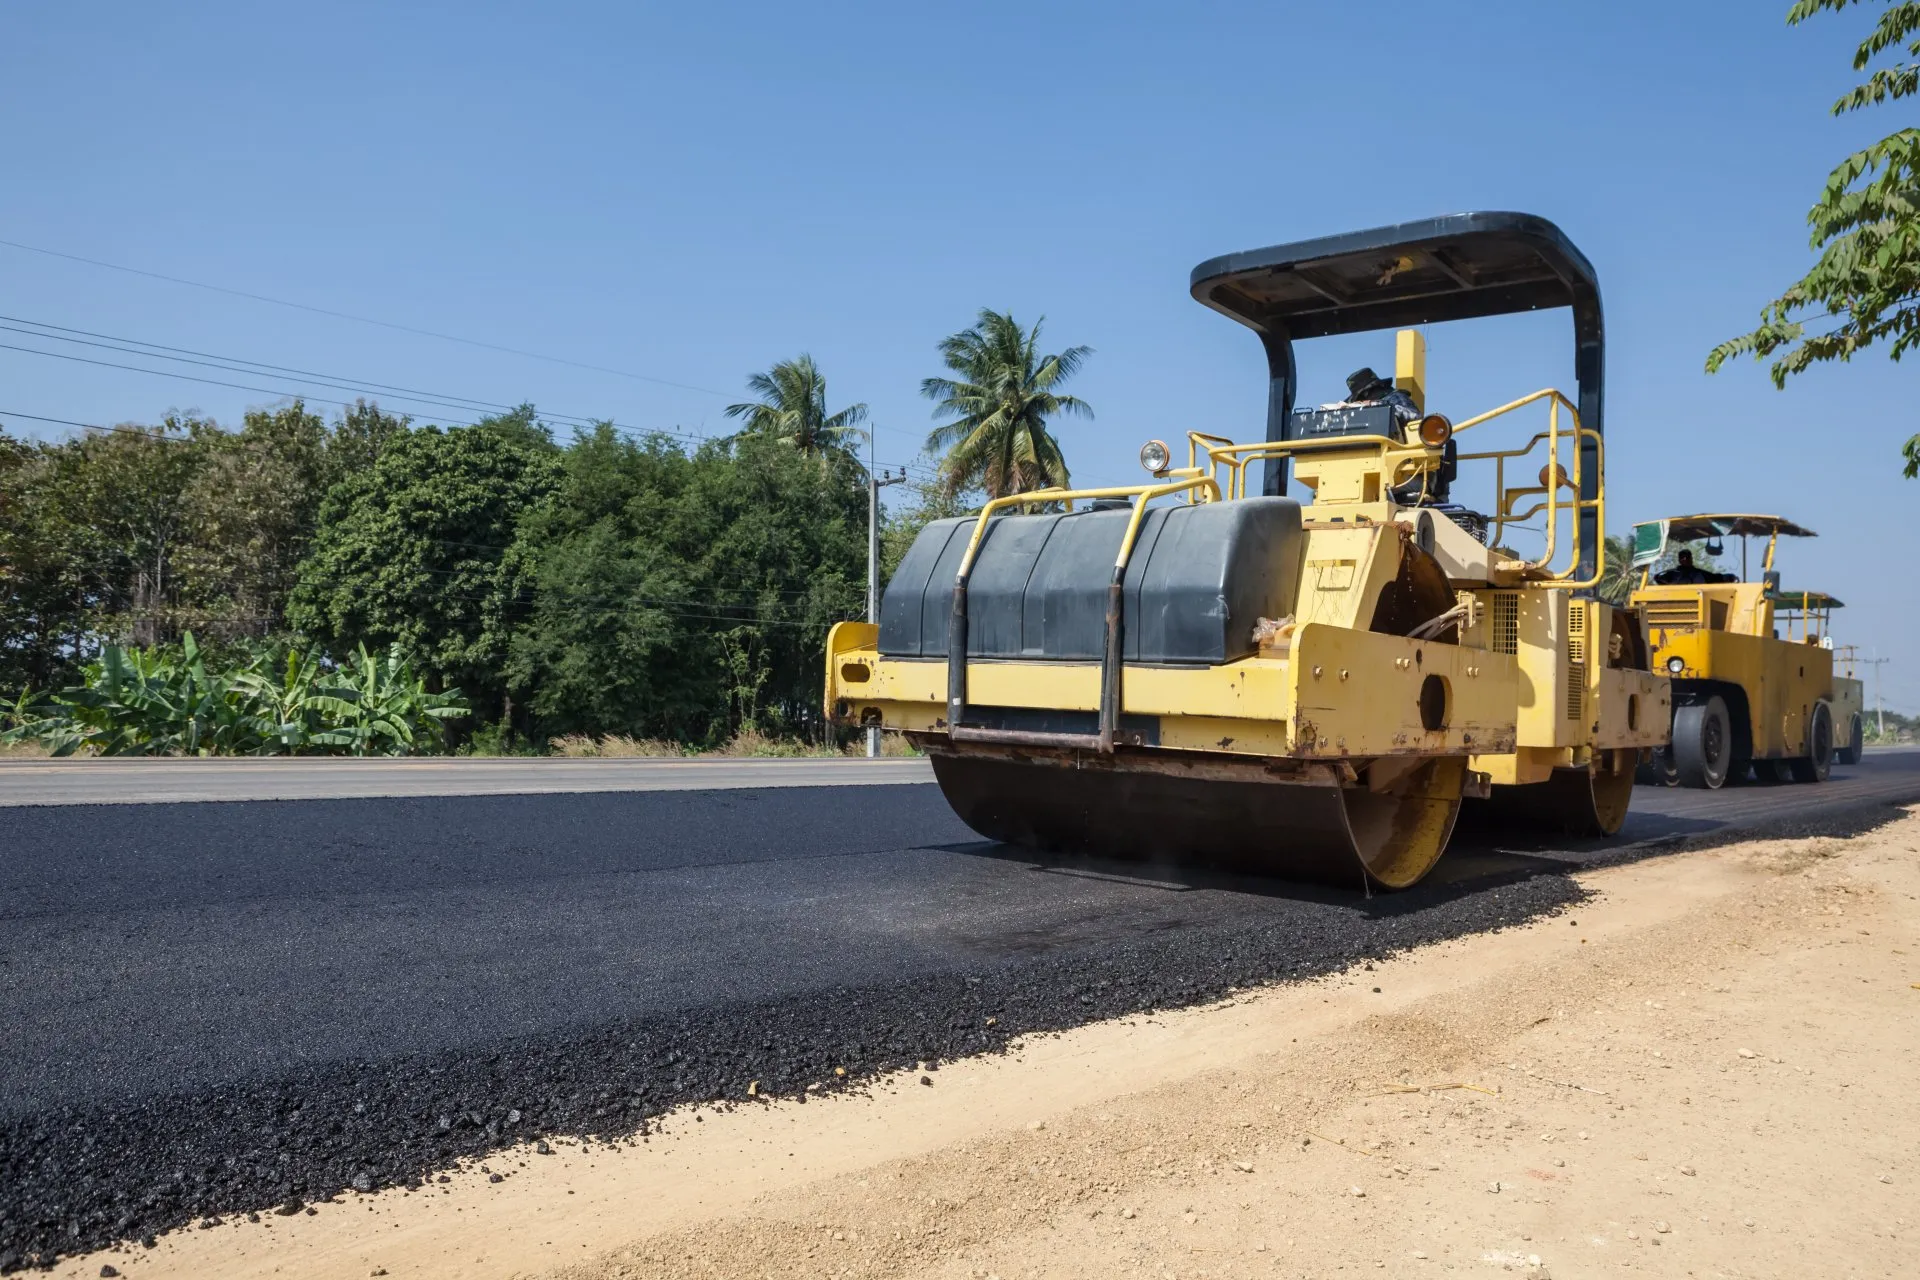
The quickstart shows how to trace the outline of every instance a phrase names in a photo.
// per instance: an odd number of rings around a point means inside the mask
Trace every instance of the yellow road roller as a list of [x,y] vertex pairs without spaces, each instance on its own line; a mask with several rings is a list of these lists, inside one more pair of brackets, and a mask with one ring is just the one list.
[[[1673,742],[1643,768],[1643,780],[1709,789],[1744,780],[1750,771],[1762,781],[1825,781],[1835,759],[1857,763],[1864,729],[1862,682],[1835,674],[1831,615],[1843,602],[1822,592],[1783,590],[1775,562],[1780,537],[1815,537],[1812,531],[1780,516],[1736,513],[1681,516],[1635,524],[1633,565],[1643,573],[1629,604],[1644,609],[1655,665],[1673,680]],[[1739,573],[1694,564],[1693,544],[1711,558],[1726,554],[1726,540],[1737,537],[1741,545]],[[1758,575],[1751,571],[1751,540],[1766,540]]]
[[[1206,863],[1361,887],[1409,887],[1436,863],[1469,799],[1498,815],[1601,834],[1621,825],[1642,752],[1667,740],[1668,682],[1650,671],[1636,616],[1593,599],[1604,523],[1603,327],[1594,268],[1555,225],[1532,215],[1476,212],[1213,258],[1192,272],[1192,296],[1258,335],[1269,373],[1265,438],[1250,444],[1189,430],[1184,467],[1158,439],[1142,448],[1145,483],[996,497],[974,516],[932,522],[921,532],[887,586],[878,623],[841,622],[827,640],[825,706],[836,722],[899,730],[928,754],[942,792],[965,823],[993,840],[1100,856]],[[1577,401],[1549,388],[1457,422],[1427,407],[1424,339],[1411,326],[1562,306],[1574,316]],[[1297,408],[1297,341],[1395,329],[1393,378],[1355,373],[1342,400]],[[1545,425],[1515,447],[1463,453],[1461,439],[1497,420],[1525,429]],[[1454,500],[1463,467],[1487,482],[1482,506]]]

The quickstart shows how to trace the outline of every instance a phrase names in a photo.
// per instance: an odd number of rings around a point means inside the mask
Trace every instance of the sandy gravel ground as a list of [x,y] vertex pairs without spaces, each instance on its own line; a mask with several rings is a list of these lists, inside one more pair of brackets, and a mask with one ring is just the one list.
[[1483,1275],[1771,1277],[1914,1276],[1920,1228],[1920,809],[1850,837],[1812,836],[1690,850],[1584,876],[1594,900],[1557,920],[1433,947],[1325,981],[1260,990],[1208,1008],[1098,1025],[1025,1044],[1016,1054],[904,1075],[861,1095],[677,1116],[646,1142],[510,1152],[414,1193],[397,1191],[319,1206],[317,1214],[231,1221],[61,1265],[62,1276],[195,1277],[724,1277],[1145,1278]]

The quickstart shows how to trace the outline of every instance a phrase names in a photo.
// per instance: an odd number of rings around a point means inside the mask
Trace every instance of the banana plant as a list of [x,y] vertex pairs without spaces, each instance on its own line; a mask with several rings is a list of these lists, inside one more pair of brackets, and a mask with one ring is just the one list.
[[108,646],[82,670],[82,683],[36,700],[24,691],[6,713],[9,727],[0,741],[38,741],[54,755],[131,755],[319,754],[394,755],[444,749],[446,724],[468,713],[459,693],[431,693],[397,645],[375,656],[361,646],[353,660],[335,667],[316,649],[303,651],[262,646],[232,672],[210,671],[196,639],[188,634],[178,650]]
[[376,657],[361,644],[354,659],[335,670],[329,683],[316,689],[309,704],[320,713],[327,726],[309,735],[314,745],[343,749],[352,755],[410,755],[423,741],[438,749],[444,742],[445,722],[465,716],[469,710],[459,694],[431,693],[397,646]]

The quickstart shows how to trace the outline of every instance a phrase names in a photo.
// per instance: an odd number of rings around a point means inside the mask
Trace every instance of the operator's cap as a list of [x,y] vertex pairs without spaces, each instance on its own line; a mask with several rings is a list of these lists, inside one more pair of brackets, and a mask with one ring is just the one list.
[[1367,389],[1383,381],[1370,367],[1363,367],[1347,377],[1346,382],[1350,399],[1357,399]]

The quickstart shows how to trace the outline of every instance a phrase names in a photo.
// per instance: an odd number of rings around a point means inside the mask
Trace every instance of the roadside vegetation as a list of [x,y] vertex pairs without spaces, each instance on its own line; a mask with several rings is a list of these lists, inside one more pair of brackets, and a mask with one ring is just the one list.
[[1909,716],[1870,707],[1864,715],[1866,742],[1876,745],[1906,745],[1920,741],[1920,716]]
[[[1844,159],[1830,172],[1806,217],[1810,248],[1819,256],[1804,276],[1763,307],[1756,329],[1715,346],[1706,359],[1709,374],[1742,355],[1772,362],[1769,373],[1777,388],[1819,362],[1846,362],[1881,341],[1894,361],[1920,346],[1920,128],[1903,127]],[[1795,26],[1860,7],[1879,8],[1879,13],[1850,60],[1854,71],[1872,73],[1830,105],[1830,114],[1839,116],[1920,94],[1920,62],[1891,60],[1920,55],[1920,0],[1795,0],[1786,21]],[[1901,445],[1905,477],[1920,478],[1920,433]]]
[[55,758],[74,754],[123,755],[312,754],[399,755],[442,748],[448,722],[464,717],[468,709],[457,693],[430,693],[398,647],[378,656],[361,647],[351,662],[327,663],[316,653],[271,644],[237,645],[224,662],[208,660],[189,631],[178,645],[126,648],[110,643],[79,671],[79,682],[39,700],[23,697],[11,710],[12,727],[0,738],[10,745],[34,745]]
[[[824,372],[805,354],[747,379],[753,399],[727,409],[741,429],[722,440],[594,425],[560,437],[530,406],[461,426],[422,425],[363,401],[330,421],[300,402],[249,412],[236,430],[190,414],[37,442],[0,434],[0,750],[10,754],[549,753],[576,755],[839,754],[849,741],[821,721],[819,659],[830,625],[865,615],[867,528],[866,405],[831,409]],[[972,382],[943,381],[928,463],[883,523],[883,573],[929,519],[977,508],[983,489],[1017,493],[1067,476],[1047,417],[1086,409],[1057,389],[1087,353],[1039,354],[1038,331],[986,311],[976,325],[938,344],[941,359]]]

